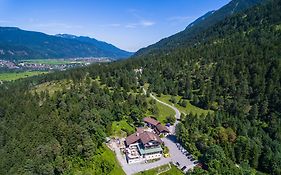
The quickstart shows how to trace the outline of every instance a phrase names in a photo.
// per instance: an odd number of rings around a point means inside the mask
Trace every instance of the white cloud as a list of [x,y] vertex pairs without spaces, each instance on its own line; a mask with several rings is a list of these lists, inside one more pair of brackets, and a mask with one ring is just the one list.
[[146,26],[151,26],[155,24],[156,23],[152,21],[148,21],[144,20],[145,21],[141,21],[140,24],[143,26],[148,27]]
[[125,25],[126,28],[130,28],[143,27],[149,27],[155,25],[155,22],[147,20],[142,20],[137,23],[132,23]]

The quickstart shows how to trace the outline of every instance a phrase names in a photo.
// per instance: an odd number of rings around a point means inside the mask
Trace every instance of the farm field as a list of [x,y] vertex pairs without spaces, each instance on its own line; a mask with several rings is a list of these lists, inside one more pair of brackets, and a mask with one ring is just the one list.
[[42,71],[27,71],[25,72],[10,72],[0,73],[0,81],[11,81],[16,80],[21,78],[25,78],[38,75],[42,74],[46,74],[49,72],[44,71],[46,72]]

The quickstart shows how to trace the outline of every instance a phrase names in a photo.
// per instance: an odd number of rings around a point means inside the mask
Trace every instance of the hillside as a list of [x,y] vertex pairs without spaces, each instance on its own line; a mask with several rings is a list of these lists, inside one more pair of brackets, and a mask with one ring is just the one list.
[[[195,35],[196,40],[195,44],[169,48],[169,52],[161,49],[129,59],[110,63],[96,65],[38,76],[0,85],[0,154],[2,158],[0,162],[0,174],[110,174],[119,167],[110,160],[103,156],[106,152],[103,147],[104,138],[113,134],[112,127],[113,123],[126,121],[134,126],[139,126],[141,119],[148,113],[157,113],[157,107],[153,101],[148,101],[146,96],[142,94],[142,86],[150,84],[146,92],[156,94],[161,98],[173,97],[175,101],[180,100],[176,105],[183,105],[184,101],[202,109],[215,111],[214,112],[200,115],[191,113],[182,116],[181,121],[176,130],[178,139],[184,147],[202,163],[204,169],[198,168],[188,174],[198,175],[229,174],[268,174],[277,175],[281,174],[281,38],[281,0],[270,0],[268,3],[254,7],[228,17]],[[134,69],[143,69],[143,74],[137,74]]]
[[[124,58],[128,58],[132,53],[121,50],[110,44],[93,39],[87,38],[89,40],[81,39],[82,37],[78,37],[79,39],[75,39],[64,37],[53,36],[38,32],[28,31],[22,30],[18,28],[10,27],[0,27],[0,59],[33,59],[56,58],[64,58],[87,57],[106,57],[115,59]],[[90,40],[91,42],[87,41]]]
[[266,0],[232,0],[230,3],[224,6],[218,10],[211,11],[199,18],[186,27],[186,29],[172,36],[165,38],[154,44],[149,46],[146,48],[141,49],[134,55],[138,56],[144,54],[152,53],[155,50],[168,50],[171,48],[179,47],[183,47],[190,44],[195,44],[196,40],[195,36],[205,30],[228,17],[239,13],[251,7],[256,5],[268,1]]

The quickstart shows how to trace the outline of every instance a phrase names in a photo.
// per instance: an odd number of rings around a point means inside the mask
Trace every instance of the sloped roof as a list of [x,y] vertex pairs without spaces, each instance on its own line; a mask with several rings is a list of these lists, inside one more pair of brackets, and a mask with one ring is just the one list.
[[146,117],[142,120],[145,122],[155,126],[160,123],[160,122],[150,117]]
[[126,144],[129,145],[136,142],[140,139],[139,136],[139,134],[137,133],[135,133],[129,136],[125,139]]
[[162,125],[162,123],[161,125],[160,123],[156,125],[156,129],[160,132],[168,132],[169,133],[170,132],[167,127]]
[[143,144],[146,144],[151,141],[156,141],[160,143],[162,143],[162,141],[159,136],[151,132],[145,131],[141,133],[139,133],[137,132],[129,136],[125,139],[126,144],[129,145],[134,143],[140,140]]
[[143,144],[146,144],[151,141],[156,141],[160,143],[162,143],[162,142],[159,136],[151,132],[145,132],[140,135],[140,139]]

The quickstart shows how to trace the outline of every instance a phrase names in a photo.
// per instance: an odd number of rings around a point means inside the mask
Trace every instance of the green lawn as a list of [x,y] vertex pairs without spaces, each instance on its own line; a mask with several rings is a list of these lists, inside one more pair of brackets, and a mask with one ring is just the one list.
[[159,110],[159,113],[157,117],[158,121],[162,122],[160,123],[165,123],[166,117],[169,116],[175,116],[175,114],[176,114],[174,110],[169,107],[158,102],[156,102],[156,105]]
[[[70,64],[74,62],[74,61],[59,59],[35,59],[33,60],[21,60],[25,63],[38,64],[56,65],[65,64]],[[79,63],[78,61],[77,63]]]
[[175,166],[173,165],[171,165],[171,169],[169,171],[159,174],[162,175],[184,175],[184,173]]
[[161,166],[153,169],[138,173],[135,175],[157,175],[159,173],[161,174],[158,175],[182,175],[184,174],[176,167],[172,165],[171,164],[171,169],[165,172],[161,173],[160,173],[161,172],[166,170],[169,169],[169,164],[167,164],[162,166]]
[[[190,101],[187,101],[187,107],[183,107],[177,104],[173,104],[173,103],[169,101],[171,99],[171,95],[161,95],[161,97],[156,97],[160,100],[171,105],[173,105],[182,113],[188,114],[191,113],[199,115],[203,114],[206,115],[210,112],[210,113],[214,113],[213,112],[212,110],[205,110],[195,106],[190,103]],[[177,102],[181,100],[182,97],[178,96],[175,96],[175,97],[177,101]]]
[[133,127],[129,124],[128,123],[126,120],[122,120],[118,122],[114,121],[112,124],[112,135],[115,136],[121,137],[125,137],[130,134],[131,134],[136,131],[135,130],[134,127]]
[[48,73],[49,72],[37,71],[28,71],[24,72],[14,72],[0,73],[0,80],[3,81],[9,81],[16,80],[21,78],[25,78],[37,75],[44,74]]

